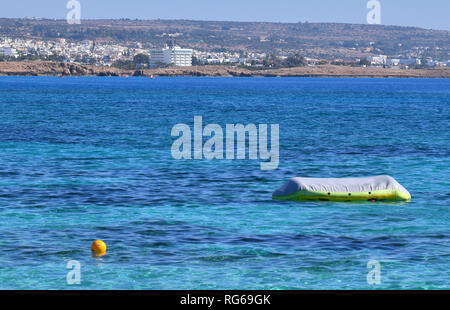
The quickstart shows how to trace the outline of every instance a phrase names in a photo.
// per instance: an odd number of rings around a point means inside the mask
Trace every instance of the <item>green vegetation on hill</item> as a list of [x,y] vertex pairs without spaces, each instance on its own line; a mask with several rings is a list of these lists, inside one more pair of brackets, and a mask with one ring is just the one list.
[[81,25],[68,25],[65,20],[52,20],[4,19],[0,20],[0,36],[36,39],[48,39],[65,38],[73,41],[90,40],[110,42],[142,42],[145,47],[160,46],[169,42],[191,48],[208,51],[250,51],[290,55],[297,53],[316,58],[334,59],[338,58],[353,59],[373,54],[400,55],[422,58],[429,57],[436,59],[447,60],[450,54],[450,31],[430,30],[412,27],[352,24],[322,23],[282,23],[248,22],[195,21],[187,20],[82,20]]

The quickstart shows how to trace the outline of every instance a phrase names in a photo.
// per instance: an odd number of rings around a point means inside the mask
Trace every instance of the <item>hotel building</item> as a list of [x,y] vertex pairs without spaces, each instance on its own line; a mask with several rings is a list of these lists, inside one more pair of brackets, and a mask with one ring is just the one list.
[[192,66],[192,61],[193,49],[184,49],[176,46],[172,48],[165,47],[158,49],[154,49],[150,50],[150,66],[155,67],[161,64],[172,64],[176,66]]

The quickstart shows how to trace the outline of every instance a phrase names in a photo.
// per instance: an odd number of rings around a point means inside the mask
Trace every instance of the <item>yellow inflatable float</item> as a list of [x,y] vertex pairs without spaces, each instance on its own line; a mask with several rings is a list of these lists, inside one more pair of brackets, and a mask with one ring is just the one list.
[[351,178],[304,178],[300,177],[292,178],[272,194],[274,199],[298,201],[312,200],[327,201],[411,201],[411,196],[409,192],[391,176],[381,175],[382,176]]

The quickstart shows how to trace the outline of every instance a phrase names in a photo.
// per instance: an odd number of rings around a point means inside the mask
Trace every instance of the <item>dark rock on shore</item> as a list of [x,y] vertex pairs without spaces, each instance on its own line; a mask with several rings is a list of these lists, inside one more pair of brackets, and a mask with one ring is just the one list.
[[417,78],[450,78],[450,68],[416,69],[401,70],[397,69],[366,67],[355,67],[328,65],[298,67],[290,68],[255,70],[251,70],[244,68],[229,66],[208,66],[174,67],[138,70],[123,70],[118,68],[108,67],[101,67],[90,65],[86,65],[71,63],[62,63],[46,61],[31,61],[27,62],[0,62],[0,75],[33,76],[56,76],[60,75],[67,76],[170,76],[183,76],[200,77],[204,76],[215,77],[394,77]]

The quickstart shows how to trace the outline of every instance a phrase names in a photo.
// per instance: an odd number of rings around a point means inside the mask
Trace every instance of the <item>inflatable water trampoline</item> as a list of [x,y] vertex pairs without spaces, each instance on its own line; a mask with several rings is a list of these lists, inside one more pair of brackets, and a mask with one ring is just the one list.
[[331,201],[408,201],[412,198],[409,192],[391,176],[381,175],[381,176],[349,178],[310,178],[296,177],[291,179],[273,193],[273,199],[300,201],[310,200]]

